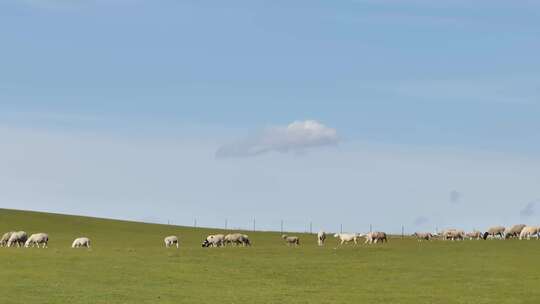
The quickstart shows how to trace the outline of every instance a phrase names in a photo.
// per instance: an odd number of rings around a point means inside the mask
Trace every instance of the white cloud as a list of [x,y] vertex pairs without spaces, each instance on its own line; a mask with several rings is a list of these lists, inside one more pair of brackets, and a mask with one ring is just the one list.
[[414,221],[414,225],[417,226],[421,226],[425,225],[430,222],[429,218],[428,218],[424,216],[418,216]]
[[520,209],[520,215],[523,217],[531,217],[535,215],[536,213],[536,206],[539,202],[540,204],[540,200],[536,200],[536,201],[529,202],[521,211]]
[[461,193],[456,190],[452,190],[449,195],[451,204],[452,203],[458,203],[460,202],[462,197],[462,193]]
[[307,120],[305,121],[296,121],[286,126],[281,126],[268,128],[258,135],[249,137],[223,146],[218,149],[216,156],[220,158],[239,157],[250,157],[272,152],[286,153],[291,152],[301,153],[308,149],[325,146],[329,146],[338,144],[340,140],[336,130],[328,127],[314,120]]

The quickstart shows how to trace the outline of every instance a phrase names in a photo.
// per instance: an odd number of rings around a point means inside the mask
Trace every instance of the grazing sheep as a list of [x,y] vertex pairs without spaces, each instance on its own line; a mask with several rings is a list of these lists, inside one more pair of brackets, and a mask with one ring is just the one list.
[[365,235],[366,240],[365,243],[370,244],[381,242],[383,242],[383,243],[388,241],[386,233],[382,232],[370,232]]
[[224,243],[227,244],[232,244],[236,246],[241,245],[245,247],[245,246],[249,246],[252,244],[251,243],[248,236],[244,234],[236,233],[232,234],[229,234],[224,237]]
[[474,230],[474,231],[466,233],[465,237],[470,239],[471,240],[481,240],[483,236],[482,237],[482,232],[478,231],[479,230]]
[[251,242],[248,235],[242,234],[241,242],[243,246],[251,246]]
[[12,231],[10,232],[6,232],[8,233],[3,234],[2,238],[0,240],[0,247],[2,247],[6,246],[9,240],[9,239],[13,233],[16,233]]
[[289,246],[293,245],[297,246],[300,245],[300,241],[299,237],[294,236],[282,235],[282,239],[284,239],[285,240],[287,245]]
[[523,224],[517,224],[519,225],[515,225],[506,229],[504,233],[506,239],[513,238],[519,238],[521,231],[527,226]]
[[224,240],[224,244],[227,245],[231,244],[237,246],[238,244],[238,239],[240,238],[240,234],[236,233],[232,233],[234,234],[229,234],[225,235]]
[[374,232],[372,237],[375,243],[379,242],[388,242],[387,234],[384,232]]
[[90,239],[86,237],[81,237],[75,239],[72,244],[72,248],[78,248],[83,247],[90,248]]
[[27,239],[25,243],[25,247],[32,247],[36,246],[39,248],[41,244],[43,248],[46,248],[49,240],[49,238],[48,234],[44,233],[36,233],[38,234],[33,234]]
[[519,239],[522,240],[526,237],[528,241],[531,237],[531,236],[535,236],[538,238],[540,237],[539,232],[540,234],[540,227],[534,226],[527,226],[523,228],[520,234]]
[[505,238],[504,237],[505,227],[501,226],[496,226],[488,229],[488,231],[484,233],[483,238],[485,240],[489,237],[495,238],[498,237],[501,239]]
[[168,249],[171,246],[176,245],[177,248],[179,248],[179,241],[177,236],[166,236],[164,240],[165,245]]
[[324,243],[326,239],[326,233],[323,231],[319,231],[317,235],[318,246],[324,246]]
[[202,244],[202,247],[220,247],[224,245],[225,240],[225,236],[222,234],[219,234],[215,235],[210,235],[206,238]]
[[355,233],[338,233],[334,235],[334,237],[339,239],[340,243],[339,242],[338,246],[347,243],[354,242],[355,246],[357,243],[357,241],[359,237],[359,235]]
[[23,231],[13,232],[9,239],[7,243],[7,247],[11,247],[17,244],[17,247],[22,247],[25,243],[28,238],[27,233]]
[[427,240],[427,241],[431,240],[432,237],[433,239],[433,234],[432,234],[428,232],[416,232],[412,235],[417,238],[418,241]]
[[364,244],[368,244],[369,242],[369,244],[373,242],[372,233],[370,232],[371,233],[364,234],[360,234],[360,237],[364,237],[365,239],[365,240]]
[[451,241],[459,240],[463,240],[465,236],[465,232],[463,230],[453,229],[446,229],[448,230],[444,230],[441,235],[444,240],[453,240]]

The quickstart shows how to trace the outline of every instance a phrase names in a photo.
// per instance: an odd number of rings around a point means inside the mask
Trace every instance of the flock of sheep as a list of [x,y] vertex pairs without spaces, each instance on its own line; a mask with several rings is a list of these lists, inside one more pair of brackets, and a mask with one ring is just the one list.
[[532,237],[540,238],[540,226],[528,226],[523,224],[519,224],[509,227],[497,226],[489,228],[487,231],[483,232],[476,230],[466,233],[465,231],[458,229],[447,229],[438,234],[426,233],[422,233],[418,232],[412,235],[419,240],[429,240],[435,237],[439,237],[445,240],[458,240],[471,239],[469,240],[504,239],[519,238],[519,240],[528,239]]
[[[502,226],[491,227],[485,232],[481,232],[477,230],[467,233],[463,230],[457,229],[448,229],[444,230],[440,233],[418,232],[411,235],[420,241],[438,238],[445,240],[463,240],[468,239],[485,240],[489,238],[493,239],[497,238],[501,239],[518,238],[521,240],[533,237],[540,239],[540,226],[529,226],[521,224],[506,228]],[[39,247],[46,248],[50,237],[45,233],[38,233],[30,235],[23,231],[12,231],[4,234],[0,240],[0,247]],[[220,234],[210,235],[205,238],[201,247],[220,247],[228,245],[239,246],[251,246],[251,242],[249,238],[246,234],[238,233],[226,234],[228,235]],[[338,246],[350,243],[358,244],[360,239],[365,238],[365,244],[370,244],[383,243],[388,241],[387,233],[382,232],[370,232],[366,234],[350,233],[337,233],[333,235],[338,241]],[[90,239],[86,237],[75,238],[72,244],[71,248],[79,248],[81,247],[90,248]],[[297,236],[281,235],[287,246],[300,246],[300,238]],[[164,238],[165,247],[175,246],[179,248],[180,244],[178,236],[168,236]],[[321,230],[317,235],[317,243],[320,247],[324,245],[328,234]]]
[[[3,234],[0,240],[0,247],[38,247],[46,248],[48,244],[49,240],[49,236],[45,233],[39,233],[33,234],[28,237],[28,234],[24,231],[12,231]],[[90,248],[90,240],[85,237],[81,237],[74,240],[72,244],[72,248],[76,248],[83,247]]]
[[[383,243],[388,241],[387,234],[384,232],[371,232],[366,234],[350,233],[337,233],[333,236],[338,239],[338,245],[342,245],[344,244],[354,242],[352,243],[357,244],[359,239],[365,238],[365,244],[372,244],[380,242]],[[326,233],[322,231],[318,233],[318,245],[320,246],[324,245],[324,242],[326,238]]]
[[202,247],[219,247],[227,245],[232,245],[237,246],[241,245],[245,247],[246,246],[252,246],[249,238],[247,235],[239,233],[234,233],[225,235],[222,234],[210,235],[202,242]]
[[[210,235],[202,242],[202,247],[221,247],[230,244],[237,246],[241,245],[244,246],[251,246],[250,238],[247,235],[239,233],[234,233],[232,234],[224,235],[222,234]],[[338,239],[340,245],[347,243],[353,242],[357,244],[359,239],[363,237],[366,239],[365,243],[372,244],[380,242],[387,242],[388,239],[386,233],[382,232],[372,232],[365,234],[355,234],[357,233],[349,234],[345,233],[335,234],[334,237]],[[297,236],[290,236],[285,234],[281,236],[287,246],[300,246],[300,238]],[[323,246],[327,237],[327,232],[322,231],[317,234],[317,242],[319,246]],[[165,243],[168,248],[171,244],[166,240],[173,238],[176,240],[176,244],[178,247],[178,238],[174,235],[169,237],[165,238]]]

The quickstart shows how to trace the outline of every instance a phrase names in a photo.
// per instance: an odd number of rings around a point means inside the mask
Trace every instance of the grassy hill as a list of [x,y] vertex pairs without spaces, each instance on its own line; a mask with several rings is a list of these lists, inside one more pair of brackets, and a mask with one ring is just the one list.
[[[315,236],[298,234],[304,243],[298,248],[287,248],[277,233],[248,233],[254,244],[253,248],[200,248],[201,241],[208,234],[222,231],[120,221],[74,216],[0,209],[0,232],[23,229],[29,233],[46,232],[50,235],[49,249],[0,248],[0,285],[3,290],[0,303],[540,303],[540,291],[537,286],[540,279],[540,241],[477,241],[451,242],[437,241],[420,243],[411,239],[391,239],[388,244],[380,245],[336,248],[333,237],[323,249],[316,246]],[[77,236],[89,236],[93,242],[92,250],[70,248],[71,241]],[[177,234],[181,239],[181,249],[165,249],[162,242],[163,236]]]

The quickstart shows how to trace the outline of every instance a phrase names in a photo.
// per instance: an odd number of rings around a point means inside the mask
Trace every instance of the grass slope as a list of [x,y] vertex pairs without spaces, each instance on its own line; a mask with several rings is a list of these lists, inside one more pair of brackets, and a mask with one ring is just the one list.
[[[46,232],[50,235],[49,249],[0,248],[0,285],[3,290],[0,303],[263,303],[540,303],[538,284],[540,280],[540,241],[482,241],[448,242],[439,241],[420,243],[410,239],[392,239],[384,245],[335,248],[335,240],[331,239],[325,248],[317,248],[314,236],[301,235],[303,243],[300,248],[287,248],[276,233],[248,233],[254,244],[253,248],[220,248],[204,249],[200,247],[201,240],[208,234],[221,231],[98,219],[83,217],[0,209],[0,231],[24,230],[29,233]],[[177,233],[181,238],[181,249],[164,249],[162,242],[163,236]],[[69,247],[76,236],[90,236],[94,248],[74,250]]]

